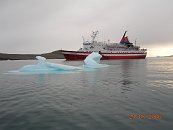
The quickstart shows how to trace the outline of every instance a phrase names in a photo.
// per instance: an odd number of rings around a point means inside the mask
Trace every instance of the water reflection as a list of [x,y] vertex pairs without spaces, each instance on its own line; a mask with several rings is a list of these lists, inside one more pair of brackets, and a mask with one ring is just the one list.
[[173,80],[172,82],[173,77],[172,72],[173,74],[173,61],[171,57],[166,58],[164,57],[159,57],[161,58],[157,58],[153,59],[154,58],[148,59],[149,64],[148,62],[147,67],[148,74],[147,77],[148,77],[147,84],[148,82],[148,87],[152,87],[152,89],[157,89],[155,88],[160,87],[173,88]]
[[[121,78],[122,80],[120,81],[121,85],[121,88],[122,92],[120,93],[124,93],[128,91],[132,91],[136,86],[140,86],[141,85],[141,81],[145,81],[146,77],[146,60],[122,60],[120,63],[121,74],[122,78]],[[142,82],[143,85],[146,82]]]
[[108,68],[101,68],[103,69],[98,69],[94,71],[87,71],[83,73],[82,74],[82,79],[83,79],[86,84],[87,82],[87,86],[89,86],[93,87],[98,85],[100,81],[104,79],[104,77],[107,72]]

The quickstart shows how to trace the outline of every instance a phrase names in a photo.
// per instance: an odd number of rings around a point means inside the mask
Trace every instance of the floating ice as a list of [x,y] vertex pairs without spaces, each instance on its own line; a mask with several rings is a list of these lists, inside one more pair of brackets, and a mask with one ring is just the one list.
[[66,71],[75,70],[79,70],[82,68],[78,67],[70,66],[66,65],[58,64],[46,62],[46,58],[40,56],[36,56],[36,59],[38,59],[38,63],[35,65],[28,65],[21,68],[20,71],[36,71],[34,70],[41,71],[47,70],[60,71]]
[[100,59],[103,57],[97,52],[93,52],[89,55],[88,55],[84,61],[84,67],[91,68],[99,68],[106,67],[109,65],[101,64],[100,63]]
[[36,58],[38,62],[37,64],[33,65],[28,65],[24,66],[18,70],[14,71],[10,71],[10,73],[21,74],[40,74],[55,73],[59,73],[74,72],[81,71],[85,71],[89,70],[86,68],[91,68],[95,69],[96,68],[106,67],[109,65],[99,64],[100,62],[101,57],[103,57],[98,53],[94,52],[89,55],[88,55],[84,61],[84,63],[85,63],[83,67],[78,67],[66,65],[60,64],[58,64],[46,62],[46,58],[40,56],[36,56]]
[[24,66],[18,70],[14,71],[9,71],[12,73],[27,74],[35,74],[50,73],[64,72],[69,71],[83,70],[82,69],[81,67],[77,67],[65,65],[52,63],[46,62],[46,58],[40,56],[36,56],[36,58],[38,61],[38,63],[34,65],[28,65]]

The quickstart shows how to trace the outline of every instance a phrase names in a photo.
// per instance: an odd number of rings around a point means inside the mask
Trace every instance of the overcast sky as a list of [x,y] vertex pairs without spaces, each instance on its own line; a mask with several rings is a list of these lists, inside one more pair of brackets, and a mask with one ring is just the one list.
[[82,35],[87,39],[90,39],[90,33],[94,30],[99,30],[98,40],[105,41],[109,40],[115,42],[119,42],[125,30],[127,30],[130,41],[134,42],[137,37],[137,44],[144,48],[149,49],[150,56],[155,51],[151,49],[173,48],[173,0],[0,0],[0,52],[13,53],[38,53],[49,52],[60,49],[77,50],[82,46]]

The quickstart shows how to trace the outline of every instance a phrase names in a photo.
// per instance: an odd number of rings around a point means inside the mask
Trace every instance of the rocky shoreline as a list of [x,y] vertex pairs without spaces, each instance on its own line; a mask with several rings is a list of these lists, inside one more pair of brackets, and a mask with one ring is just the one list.
[[0,60],[28,60],[37,59],[34,57],[38,56],[42,56],[46,58],[47,59],[64,59],[64,57],[60,50],[56,50],[58,51],[49,52],[51,53],[36,54],[14,54],[0,53]]

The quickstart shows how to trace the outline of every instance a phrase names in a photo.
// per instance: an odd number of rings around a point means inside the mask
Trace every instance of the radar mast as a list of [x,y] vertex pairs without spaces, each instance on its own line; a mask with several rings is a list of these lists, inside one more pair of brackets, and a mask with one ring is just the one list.
[[93,31],[91,36],[92,38],[92,42],[93,44],[96,37],[99,32],[97,31]]

